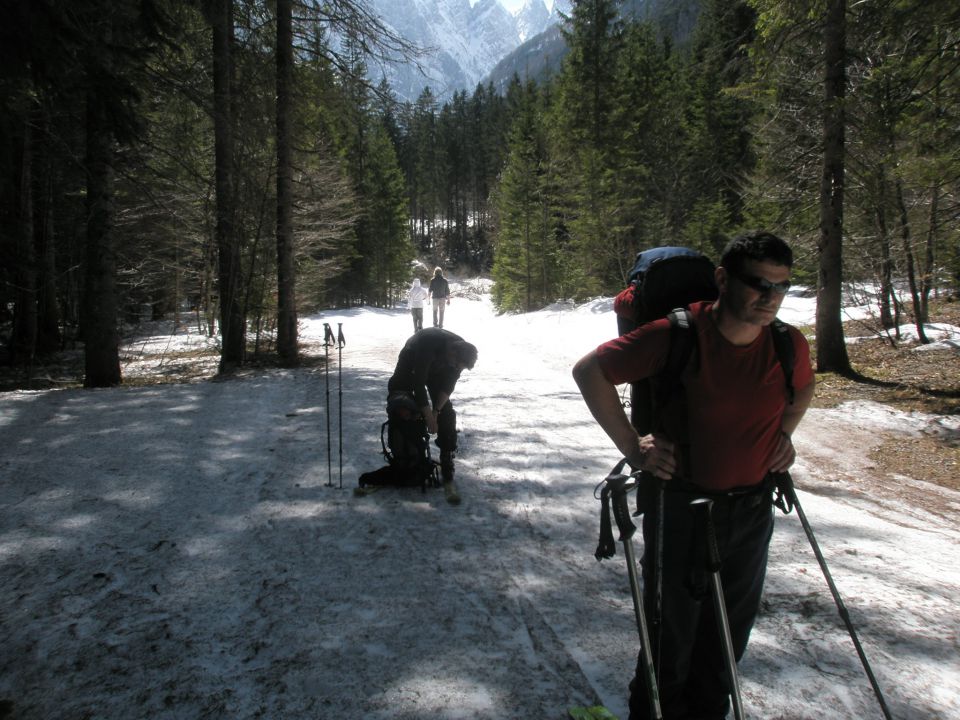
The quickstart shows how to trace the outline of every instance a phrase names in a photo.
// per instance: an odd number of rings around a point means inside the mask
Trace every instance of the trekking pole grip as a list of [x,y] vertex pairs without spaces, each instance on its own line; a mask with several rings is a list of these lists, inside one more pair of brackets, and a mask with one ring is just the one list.
[[620,535],[619,541],[623,541],[632,538],[636,530],[636,526],[632,521],[627,499],[627,493],[630,488],[627,487],[627,482],[630,478],[624,475],[614,479],[614,482],[608,481],[611,486],[612,502],[612,507],[613,513]]
[[630,518],[630,513],[627,501],[627,493],[635,486],[631,483],[632,477],[623,473],[627,460],[623,457],[605,478],[605,490],[609,491],[611,499],[613,515],[620,533],[620,541],[628,540],[633,537],[636,527]]
[[706,498],[698,498],[689,503],[699,526],[703,528],[706,554],[705,559],[707,571],[712,573],[720,570],[721,564],[712,512],[713,500]]

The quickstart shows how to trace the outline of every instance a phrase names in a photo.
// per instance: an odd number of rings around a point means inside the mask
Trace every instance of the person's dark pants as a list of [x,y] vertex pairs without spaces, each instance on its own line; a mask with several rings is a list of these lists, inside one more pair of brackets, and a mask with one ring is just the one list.
[[418,332],[418,331],[423,329],[423,307],[418,308],[411,308],[414,328],[414,332]]
[[[456,412],[449,398],[442,408],[438,415],[438,429],[436,443],[441,452],[448,451],[452,453],[457,449],[457,434],[456,425],[457,417]],[[435,400],[433,391],[429,388],[431,396],[431,402]]]
[[[698,569],[704,533],[696,524],[688,503],[702,494],[667,489],[664,494],[663,559],[657,558],[657,504],[654,496],[643,518],[644,553],[643,558],[644,601],[657,675],[662,712],[665,720],[723,720],[729,708],[729,688],[718,627],[707,573]],[[736,661],[743,656],[761,601],[769,545],[773,529],[773,510],[769,490],[734,496],[713,496],[713,517],[722,564],[721,577]],[[630,720],[644,720],[650,717],[648,699],[640,657],[636,676],[631,683]],[[661,624],[656,624],[656,566],[662,566]]]

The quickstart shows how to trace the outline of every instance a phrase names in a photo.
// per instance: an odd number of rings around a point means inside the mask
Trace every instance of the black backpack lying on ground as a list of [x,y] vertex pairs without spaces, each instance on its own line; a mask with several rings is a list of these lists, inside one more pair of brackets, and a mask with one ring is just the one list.
[[381,427],[381,446],[388,465],[378,470],[360,475],[359,487],[376,486],[420,487],[424,491],[429,487],[439,487],[439,463],[432,458],[426,424],[411,393],[404,391],[390,393],[387,404],[387,420]]

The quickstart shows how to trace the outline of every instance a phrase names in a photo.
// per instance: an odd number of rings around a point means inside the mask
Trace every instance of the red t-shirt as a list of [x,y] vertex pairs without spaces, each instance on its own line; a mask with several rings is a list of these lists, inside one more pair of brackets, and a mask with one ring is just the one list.
[[[675,442],[685,444],[682,438],[689,438],[689,448],[684,447],[678,458],[681,463],[680,476],[708,490],[725,490],[758,484],[765,477],[780,437],[782,416],[787,404],[785,379],[775,351],[771,330],[766,329],[748,346],[734,346],[717,329],[709,311],[712,301],[692,304],[698,351],[681,376],[687,402],[686,424],[683,420],[682,398],[675,394],[661,415],[662,430]],[[652,377],[661,371],[665,363],[670,341],[670,325],[666,318],[642,326],[597,348],[600,367],[607,380],[617,385]],[[808,343],[800,332],[790,326],[795,352],[794,387],[799,390],[806,387],[813,379]]]

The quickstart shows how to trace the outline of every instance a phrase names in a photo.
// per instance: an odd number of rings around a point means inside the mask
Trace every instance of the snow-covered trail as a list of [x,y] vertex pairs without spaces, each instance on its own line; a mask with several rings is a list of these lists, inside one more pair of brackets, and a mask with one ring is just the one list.
[[[464,503],[451,508],[440,493],[386,490],[364,499],[350,495],[359,474],[381,465],[379,433],[387,378],[412,325],[407,312],[360,309],[303,320],[304,337],[321,340],[324,322],[344,324],[342,368],[275,371],[229,381],[146,388],[6,394],[0,402],[0,693],[21,720],[69,718],[563,718],[567,707],[597,698],[625,719],[626,689],[635,662],[636,636],[622,550],[611,561],[595,561],[599,511],[592,489],[618,458],[585,409],[569,373],[574,360],[614,331],[609,300],[512,317],[494,317],[487,297],[452,300],[446,326],[479,346],[476,370],[465,372],[454,396],[462,430],[457,472]],[[899,513],[893,496],[872,497],[866,451],[878,433],[899,431],[860,419],[845,426],[843,413],[814,411],[802,425],[797,481],[805,508],[896,718],[960,719],[957,600],[960,589],[960,534],[947,513]],[[878,718],[875,700],[795,515],[778,519],[764,610],[742,667],[746,709],[751,718]],[[910,486],[956,511],[960,497],[913,479]],[[339,488],[338,380],[343,377],[343,489]],[[326,409],[329,396],[333,455],[328,465]]]

